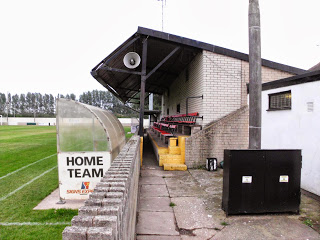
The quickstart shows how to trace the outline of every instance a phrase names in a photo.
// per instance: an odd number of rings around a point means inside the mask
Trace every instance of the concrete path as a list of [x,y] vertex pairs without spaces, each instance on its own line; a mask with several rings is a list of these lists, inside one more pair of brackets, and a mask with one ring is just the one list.
[[59,197],[59,188],[55,190],[38,204],[33,210],[37,210],[56,209],[63,209],[61,208],[68,209],[78,209],[82,206],[84,206],[84,201],[86,200],[65,200],[65,203],[63,204],[58,204],[60,198]]
[[253,239],[299,239],[320,240],[320,234],[315,231],[298,220],[299,215],[280,214],[276,215],[249,215],[233,216],[226,218],[225,214],[221,209],[222,183],[222,176],[223,172],[220,168],[218,172],[210,172],[203,170],[173,171],[163,171],[157,164],[150,145],[146,141],[144,144],[144,157],[140,180],[140,198],[138,207],[137,236],[137,240],[175,240],[236,239],[244,239],[248,240]]

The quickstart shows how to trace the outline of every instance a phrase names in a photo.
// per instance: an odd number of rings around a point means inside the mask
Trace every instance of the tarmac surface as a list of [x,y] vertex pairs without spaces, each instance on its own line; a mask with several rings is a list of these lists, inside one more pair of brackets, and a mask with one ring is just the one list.
[[299,239],[320,240],[320,234],[316,231],[299,220],[299,218],[314,214],[318,216],[320,212],[320,203],[305,196],[302,197],[301,211],[301,215],[291,214],[240,215],[227,217],[221,207],[223,169],[219,169],[216,173],[200,169],[190,169],[187,171],[164,171],[157,163],[156,157],[154,156],[151,144],[145,138],[144,149],[143,164],[139,184],[140,189],[138,209],[137,226],[137,240],[201,240],[224,239],[228,240],[237,239],[253,240],[266,239]]

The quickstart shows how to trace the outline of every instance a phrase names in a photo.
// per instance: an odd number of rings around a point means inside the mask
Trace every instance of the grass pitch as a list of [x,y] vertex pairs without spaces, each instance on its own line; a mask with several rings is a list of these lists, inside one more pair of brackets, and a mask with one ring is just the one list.
[[[0,126],[0,204],[1,208],[0,217],[0,239],[61,239],[63,230],[70,222],[73,216],[77,214],[77,210],[66,209],[56,210],[52,209],[48,210],[33,210],[33,208],[54,190],[58,187],[58,177],[56,147],[56,128],[53,126],[49,127],[37,126]],[[47,224],[57,224],[55,225],[45,225]]]
[[[58,187],[58,178],[56,140],[56,128],[53,126],[0,126],[0,239],[42,239],[61,239],[63,229],[70,224],[71,218],[79,212],[77,210],[65,209],[34,210],[32,209],[54,190]],[[130,127],[125,127],[125,132],[130,131]],[[127,139],[132,136],[126,134]]]

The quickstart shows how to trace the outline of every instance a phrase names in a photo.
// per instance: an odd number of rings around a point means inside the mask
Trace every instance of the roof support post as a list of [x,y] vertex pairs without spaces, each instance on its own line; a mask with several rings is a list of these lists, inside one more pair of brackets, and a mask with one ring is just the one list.
[[261,48],[260,25],[260,17],[259,0],[249,0],[249,95],[249,149],[261,149],[261,87],[262,89],[261,80]]
[[144,133],[143,125],[144,115],[144,106],[145,96],[145,92],[146,78],[147,80],[146,74],[147,56],[147,38],[144,38],[142,42],[143,46],[142,47],[142,59],[141,74],[142,72],[141,78],[140,97],[140,106],[139,125],[139,133],[140,137],[143,137]]
[[161,67],[167,60],[177,52],[180,48],[180,46],[178,46],[173,50],[153,69],[149,72],[146,78],[148,79],[151,75]]

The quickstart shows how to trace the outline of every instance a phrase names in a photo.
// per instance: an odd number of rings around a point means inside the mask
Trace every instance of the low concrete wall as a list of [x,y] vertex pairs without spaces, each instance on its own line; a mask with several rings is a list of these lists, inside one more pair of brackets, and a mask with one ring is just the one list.
[[202,166],[206,164],[206,158],[216,158],[219,162],[223,161],[224,155],[224,149],[247,149],[249,140],[249,109],[247,105],[214,122],[205,126],[202,130],[195,133],[190,137],[186,139],[186,150],[185,163],[188,168],[195,168]]
[[112,164],[110,168],[105,174],[100,183],[98,183],[92,194],[90,194],[89,199],[85,202],[85,206],[79,208],[79,215],[72,218],[72,227],[66,227],[62,234],[64,240],[81,240],[98,239],[135,240],[135,234],[136,219],[138,195],[138,186],[140,170],[140,137],[135,135],[128,141]]
[[56,125],[56,118],[42,118],[24,117],[9,117],[8,119],[5,117],[3,117],[2,120],[2,124],[5,125],[27,125],[27,123],[36,123],[36,125],[41,125],[48,126],[49,124],[49,122],[51,126]]
[[[36,125],[44,125],[48,126],[50,122],[50,124],[51,126],[56,125],[56,118],[43,118],[23,117],[9,117],[7,120],[7,117],[2,116],[2,125],[25,125],[28,123],[36,123]],[[131,126],[131,118],[118,118],[118,119],[124,127],[125,126]],[[149,119],[144,119],[144,126],[145,128],[149,127]],[[139,123],[136,124],[139,125]]]
[[[131,118],[118,118],[119,122],[120,121],[123,126],[131,126]],[[149,127],[149,119],[144,119],[143,124],[145,128]],[[138,122],[134,124],[136,124],[138,127],[139,123],[140,122]]]

